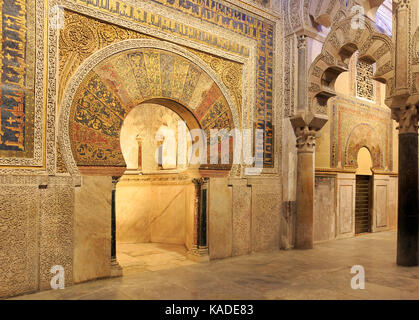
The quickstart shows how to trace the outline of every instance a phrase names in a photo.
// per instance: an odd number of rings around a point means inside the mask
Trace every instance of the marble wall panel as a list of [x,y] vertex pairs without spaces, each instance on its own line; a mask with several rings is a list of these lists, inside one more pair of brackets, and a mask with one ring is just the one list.
[[191,183],[184,186],[185,190],[185,211],[186,215],[185,226],[185,245],[187,250],[191,250],[194,244],[194,235],[195,227],[194,222],[195,222],[194,218],[195,202],[195,185]]
[[388,202],[389,228],[392,229],[396,229],[397,227],[398,208],[397,204],[398,198],[398,177],[390,177],[389,185]]
[[177,244],[185,244],[185,223],[187,213],[185,209],[186,199],[186,195],[184,186],[177,186],[163,187],[159,186],[153,193],[155,208],[151,213],[151,219],[150,223],[151,227],[151,242]]
[[390,178],[386,175],[374,175],[373,180],[374,178],[373,193],[374,191],[372,207],[373,211],[373,232],[388,229],[389,221],[388,222],[389,217],[388,213],[389,209],[389,197],[388,195]]
[[112,189],[112,178],[103,176],[83,176],[82,187],[76,188],[75,195],[74,230],[74,282],[76,283],[88,280],[110,276],[111,246],[111,211]]
[[210,258],[214,259],[230,257],[232,253],[232,189],[228,185],[226,178],[211,178],[209,184],[209,197],[208,220],[208,230],[209,250]]
[[354,216],[355,218],[355,184],[356,186],[355,174],[338,174],[337,179],[338,189],[337,210],[337,228],[338,226],[337,235],[339,237],[352,236],[355,231]]
[[116,191],[116,238],[117,242],[128,243],[132,243],[151,242],[151,234],[150,221],[152,209],[151,190],[147,187],[125,184],[121,185],[121,181],[117,186]]
[[316,176],[315,181],[314,213],[314,241],[324,241],[333,239],[335,236],[335,186],[336,180],[334,176]]
[[193,239],[194,188],[192,183],[180,184],[164,184],[146,183],[140,184],[134,181],[122,181],[117,185],[116,200],[116,236],[117,242],[128,243],[156,242],[161,243],[184,244],[188,247],[192,247]]

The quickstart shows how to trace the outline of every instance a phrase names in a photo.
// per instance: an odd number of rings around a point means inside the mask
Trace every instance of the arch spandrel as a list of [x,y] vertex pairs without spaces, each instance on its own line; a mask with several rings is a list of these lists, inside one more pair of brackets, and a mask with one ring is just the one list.
[[176,45],[158,43],[153,40],[126,40],[102,49],[83,63],[69,82],[64,95],[60,118],[60,129],[59,140],[62,147],[64,160],[71,173],[78,173],[77,166],[125,166],[119,142],[119,133],[124,119],[131,109],[145,102],[160,103],[175,111],[187,122],[188,126],[203,128],[207,133],[211,129],[230,129],[239,127],[238,114],[226,89],[217,76],[196,57]]

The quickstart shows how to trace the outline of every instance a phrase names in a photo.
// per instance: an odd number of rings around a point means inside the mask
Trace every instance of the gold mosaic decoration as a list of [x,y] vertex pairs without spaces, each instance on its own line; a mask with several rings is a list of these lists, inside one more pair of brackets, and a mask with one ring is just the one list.
[[84,60],[98,50],[107,46],[113,43],[128,39],[152,39],[153,37],[96,20],[71,11],[65,11],[65,28],[60,32],[59,41],[59,75],[60,83],[58,95],[59,106],[62,97],[63,91],[69,79]]
[[233,98],[237,108],[239,114],[240,124],[242,120],[242,78],[243,68],[242,64],[225,59],[196,50],[189,48],[187,49],[199,57],[208,65],[213,69],[220,78],[229,91]]
[[[58,95],[58,102],[60,103],[64,89],[68,81],[80,64],[88,57],[96,51],[109,45],[123,40],[132,39],[155,39],[154,37],[97,20],[85,16],[71,11],[65,11],[65,28],[60,32],[59,43],[60,47],[59,54],[59,73],[60,83]],[[189,48],[186,49],[196,55],[215,71],[226,87],[233,98],[241,121],[242,107],[242,76],[243,68],[242,64],[200,51]]]
[[218,86],[201,68],[182,56],[162,49],[143,48],[123,51],[104,60],[91,70],[80,85],[74,97],[71,111],[70,126],[70,137],[73,154],[78,165],[125,166],[119,143],[119,134],[124,120],[128,114],[135,106],[155,98],[164,98],[175,101],[188,108],[203,129],[209,133],[209,129],[223,129],[230,130],[233,126],[233,119],[226,99]]

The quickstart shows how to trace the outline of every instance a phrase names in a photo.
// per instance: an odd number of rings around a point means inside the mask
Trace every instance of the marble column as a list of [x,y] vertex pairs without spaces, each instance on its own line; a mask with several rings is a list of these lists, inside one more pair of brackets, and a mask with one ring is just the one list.
[[417,106],[411,105],[400,109],[393,110],[393,116],[399,123],[399,171],[398,214],[398,229],[397,252],[397,264],[403,266],[418,266],[419,262],[419,225],[418,202],[418,115]]
[[163,150],[165,138],[163,136],[162,140],[157,141],[158,155],[158,169],[162,170],[163,168],[163,158],[164,150]]
[[297,144],[297,188],[296,203],[297,209],[296,220],[295,249],[309,249],[313,248],[313,243],[314,239],[313,232],[314,200],[314,154],[316,131],[306,127],[296,128]]
[[195,186],[195,203],[194,236],[194,244],[192,249],[188,253],[189,258],[196,261],[208,261],[209,259],[208,243],[207,238],[207,219],[208,221],[207,212],[208,204],[207,202],[208,198],[207,196],[208,178],[200,178],[198,179],[194,179],[192,180]]
[[116,198],[116,185],[121,177],[112,177],[112,193],[111,216],[111,277],[115,277],[122,276],[122,269],[117,260],[116,253],[116,202],[115,204]]
[[141,172],[142,168],[142,140],[140,136],[137,136],[136,138],[138,145],[138,171]]

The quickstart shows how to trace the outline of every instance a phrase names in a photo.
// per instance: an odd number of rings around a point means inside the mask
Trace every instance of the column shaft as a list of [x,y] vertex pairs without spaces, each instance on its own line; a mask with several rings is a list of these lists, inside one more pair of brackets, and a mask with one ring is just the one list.
[[297,176],[297,207],[296,224],[295,247],[297,249],[309,249],[313,248],[313,225],[314,203],[314,152],[306,151],[300,151],[299,149],[298,153]]
[[403,266],[418,266],[419,241],[418,196],[418,133],[399,133],[399,176],[398,207],[398,230],[397,253],[397,264]]
[[112,199],[111,218],[111,259],[116,259],[116,215],[115,202],[115,198],[116,190],[112,190]]

